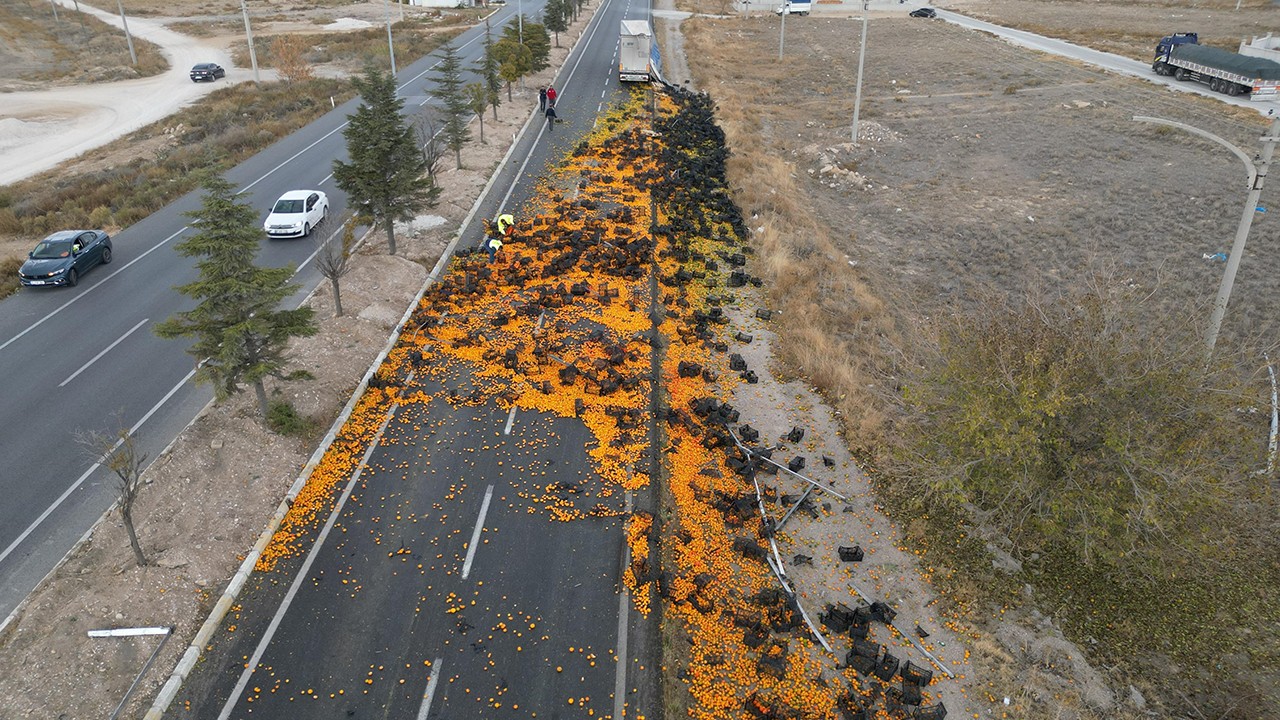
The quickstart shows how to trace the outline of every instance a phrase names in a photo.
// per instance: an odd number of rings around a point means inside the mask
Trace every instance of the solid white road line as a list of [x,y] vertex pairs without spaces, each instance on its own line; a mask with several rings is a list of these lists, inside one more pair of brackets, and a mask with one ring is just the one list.
[[428,716],[438,681],[442,664],[442,658],[436,658],[433,663],[432,670],[426,687],[421,705],[417,716],[417,720],[425,720]]
[[[189,228],[185,226],[80,294],[72,298],[21,332],[0,345],[0,350],[2,350],[75,302],[165,244]],[[239,190],[237,194],[246,192],[274,173],[347,126],[350,122],[344,122],[339,126],[322,136]],[[399,86],[403,88],[416,81],[440,64],[436,63]],[[477,37],[457,49],[461,50],[479,40],[481,36]]]
[[494,489],[494,485],[489,485],[484,498],[476,525],[473,531],[464,564],[461,576],[464,580],[468,578],[484,525],[485,518],[489,507]]
[[[316,249],[299,265],[298,265],[290,279],[297,276],[321,251],[327,243],[331,242],[338,234],[345,229],[342,225],[331,232],[328,237],[324,240],[318,243]],[[353,247],[352,252],[355,252]]]
[[218,720],[227,720],[231,715],[243,692],[303,582],[307,579],[310,568],[337,520],[375,449],[379,447],[382,435],[399,405],[392,404],[356,470],[351,477],[320,533],[312,546],[280,606],[274,616],[218,716]]
[[[616,661],[613,717],[617,719],[623,718],[626,693],[626,676],[629,663],[628,654],[629,609],[630,605],[629,594],[625,584],[620,583],[618,622],[617,630],[618,638],[616,653]],[[628,516],[633,509],[633,497],[629,489],[625,494],[624,507]],[[630,550],[624,538],[624,570],[631,563]]]
[[503,435],[510,435],[510,434],[517,411],[517,406],[513,405],[511,409],[503,431]]
[[[92,465],[66,490],[30,525],[0,554],[0,564],[78,488],[119,445],[121,441],[118,440],[115,445]],[[161,398],[142,418],[129,429],[129,434],[133,434],[179,390],[188,382],[195,373],[194,368]]]
[[[84,291],[67,301],[0,345],[0,352],[53,317],[72,304],[87,295],[187,230],[190,226],[185,226],[139,255],[129,262]],[[45,521],[97,468],[106,457],[106,454],[91,466],[66,490],[0,554],[0,564]],[[345,122],[244,187],[237,194],[245,192],[282,167],[330,136],[346,127],[349,123]],[[193,369],[141,418],[130,430],[131,435],[183,386],[196,373]],[[405,87],[436,67],[434,65],[416,75],[400,87]],[[316,256],[318,249],[300,266],[299,271]],[[459,51],[480,39],[478,37],[459,47]]]
[[92,286],[64,303],[37,321],[33,323],[24,330],[0,345],[0,351],[4,349],[14,342],[27,334],[72,304],[95,290],[103,284],[130,267],[186,230],[188,226],[184,227],[158,243],[125,265],[121,267]]
[[96,355],[81,367],[62,382],[58,387],[62,387],[66,385],[70,382],[130,335],[149,321],[149,318],[145,318]]
[[[498,207],[498,215],[503,212],[532,157],[531,151],[521,164],[507,192],[502,199]],[[567,89],[580,63],[585,55],[585,50],[579,56],[563,81],[557,78],[556,82],[561,83],[562,89]],[[591,29],[586,40],[588,46],[596,33],[602,26],[603,13],[596,12],[588,23],[595,23],[595,27]],[[546,124],[542,125],[534,142],[535,146],[546,131]]]

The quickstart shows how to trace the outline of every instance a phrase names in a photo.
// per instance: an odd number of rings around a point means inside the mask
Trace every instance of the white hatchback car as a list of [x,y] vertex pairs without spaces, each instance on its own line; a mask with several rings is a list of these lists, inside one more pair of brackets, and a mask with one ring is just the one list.
[[325,193],[317,190],[296,190],[285,193],[274,205],[264,223],[264,229],[270,237],[278,238],[305,237],[327,217],[329,204]]

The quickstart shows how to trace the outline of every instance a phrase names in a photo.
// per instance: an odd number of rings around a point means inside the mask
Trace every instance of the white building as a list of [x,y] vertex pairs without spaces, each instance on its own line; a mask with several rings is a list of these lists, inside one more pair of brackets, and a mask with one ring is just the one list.
[[1280,63],[1280,38],[1274,37],[1271,32],[1261,37],[1254,37],[1251,42],[1247,43],[1242,40],[1239,51],[1241,55],[1263,58]]

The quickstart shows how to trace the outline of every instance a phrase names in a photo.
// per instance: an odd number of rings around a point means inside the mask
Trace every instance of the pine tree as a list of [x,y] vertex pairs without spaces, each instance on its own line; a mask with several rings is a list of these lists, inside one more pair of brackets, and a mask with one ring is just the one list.
[[219,176],[211,175],[202,182],[205,192],[202,208],[188,214],[196,220],[196,234],[174,247],[182,256],[198,258],[199,278],[176,289],[199,302],[194,309],[175,313],[155,328],[161,338],[190,338],[194,341],[187,352],[199,360],[195,381],[211,384],[219,401],[240,392],[244,384],[253,386],[264,421],[269,407],[263,380],[268,376],[285,379],[307,376],[304,371],[285,376],[287,343],[292,337],[313,335],[317,330],[310,307],[281,311],[277,306],[297,288],[289,282],[293,268],[261,268],[254,265],[262,235],[256,211],[237,196],[231,184]]
[[469,119],[472,111],[464,90],[461,69],[461,63],[456,49],[451,42],[443,46],[444,57],[439,66],[439,73],[432,78],[436,81],[436,87],[429,93],[441,102],[443,107],[444,123],[443,132],[447,146],[455,152],[456,168],[462,169],[461,150],[470,138]]
[[419,210],[435,206],[440,190],[426,173],[425,161],[414,139],[414,132],[402,115],[403,101],[397,96],[395,77],[370,63],[362,76],[353,78],[353,83],[362,96],[362,102],[344,130],[350,162],[334,161],[334,176],[337,186],[347,193],[349,202],[358,216],[382,226],[386,234],[390,254],[396,254],[394,222],[412,219]]
[[538,72],[549,67],[551,44],[551,39],[546,26],[541,23],[532,23],[526,22],[524,28],[524,44],[530,49],[533,58],[532,67],[532,72]]
[[569,0],[547,0],[543,13],[543,25],[555,34],[555,46],[559,48],[558,33],[568,29],[568,21],[572,8]]
[[523,43],[520,38],[521,34],[517,22],[513,19],[503,30],[503,39],[523,45],[529,50],[530,54],[529,72],[537,72],[548,67],[551,44],[551,38],[543,24],[525,20],[523,24]]
[[494,41],[492,36],[490,22],[486,17],[486,31],[483,46],[483,57],[481,63],[481,72],[487,95],[486,99],[487,103],[493,110],[494,121],[498,120],[497,109],[500,104],[500,93],[502,86],[502,79],[500,75],[500,61],[496,54]]

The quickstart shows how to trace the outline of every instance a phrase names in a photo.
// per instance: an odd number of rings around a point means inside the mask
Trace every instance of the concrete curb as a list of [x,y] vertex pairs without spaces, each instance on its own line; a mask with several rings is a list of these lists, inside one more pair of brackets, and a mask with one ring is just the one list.
[[[303,487],[349,417],[373,374],[389,354],[403,326],[427,288],[425,283],[396,327],[384,348],[369,367],[347,403],[288,490],[253,547],[240,566],[157,695],[151,707],[144,716],[144,720],[159,720],[171,705],[186,678],[198,660],[203,648],[209,641],[234,603],[266,546],[279,527],[297,495]],[[305,305],[324,284],[319,282],[300,304]],[[376,228],[369,228],[356,246],[362,244]]]
[[[437,262],[390,335],[385,346],[369,367],[341,412],[289,489],[251,550],[239,567],[219,599],[185,651],[144,716],[144,720],[160,720],[176,698],[184,682],[194,668],[206,646],[234,604],[265,548],[278,529],[293,502],[351,414],[367,388],[369,381],[396,345],[407,323],[428,289],[436,282],[453,257],[462,238],[499,177],[496,171],[490,177]],[[498,168],[506,166],[523,137],[539,116],[538,111],[533,110],[499,163]],[[575,40],[571,52],[595,17],[594,13]],[[363,242],[376,229],[371,227],[360,241]],[[562,64],[555,76],[557,83],[564,68]],[[308,294],[307,300],[321,287],[321,283]]]

